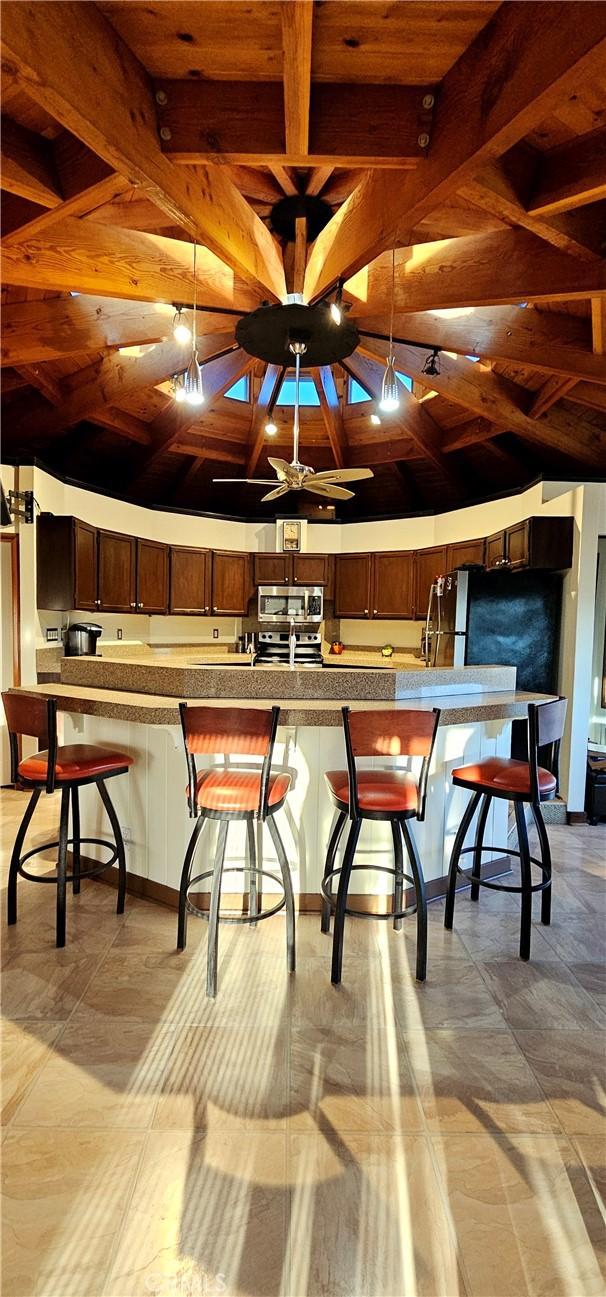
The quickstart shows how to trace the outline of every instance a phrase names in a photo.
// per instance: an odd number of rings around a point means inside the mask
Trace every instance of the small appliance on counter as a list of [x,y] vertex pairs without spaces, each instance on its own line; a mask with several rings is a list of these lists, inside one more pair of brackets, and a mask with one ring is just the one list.
[[[256,665],[265,664],[276,665],[289,663],[290,655],[290,635],[289,631],[272,630],[259,632]],[[321,637],[319,632],[295,631],[294,663],[296,667],[315,666],[322,666]]]
[[96,655],[97,647],[97,641],[102,633],[102,627],[93,623],[75,623],[64,630],[64,650],[65,656],[71,656]]

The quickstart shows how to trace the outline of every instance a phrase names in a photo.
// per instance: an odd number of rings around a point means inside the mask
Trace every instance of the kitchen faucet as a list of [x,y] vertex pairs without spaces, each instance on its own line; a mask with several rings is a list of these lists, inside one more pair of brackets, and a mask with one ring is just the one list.
[[295,630],[295,625],[294,620],[291,619],[290,623],[289,644],[289,664],[290,670],[295,670],[295,655],[297,640]]

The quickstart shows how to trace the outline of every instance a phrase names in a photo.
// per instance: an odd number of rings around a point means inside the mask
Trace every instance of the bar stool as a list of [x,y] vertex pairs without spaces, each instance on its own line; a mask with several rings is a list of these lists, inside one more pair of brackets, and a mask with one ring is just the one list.
[[[191,706],[181,702],[180,711],[188,771],[187,797],[190,817],[196,819],[183,864],[180,888],[177,947],[185,950],[187,912],[209,920],[206,994],[213,999],[217,994],[218,922],[255,924],[286,907],[287,969],[295,971],[295,922],[293,889],[287,857],[275,819],[276,813],[282,808],[291,785],[291,776],[286,772],[273,771],[271,767],[280,708],[275,706],[271,710]],[[247,865],[228,872],[249,872],[248,915],[220,916],[221,891],[228,826],[237,821],[246,822]],[[220,822],[213,868],[190,878],[195,854],[204,825],[213,819]],[[279,861],[281,877],[256,865],[254,820],[267,822]],[[255,768],[216,767],[197,772],[195,754],[263,757],[262,766]],[[261,913],[256,880],[261,876],[268,877],[281,886],[283,893],[280,901]],[[189,898],[189,893],[199,882],[211,877],[210,904],[208,913],[195,906]]]
[[[463,872],[459,862],[462,855],[473,853],[471,900],[478,902],[480,886],[499,891],[521,894],[520,959],[530,959],[532,904],[533,892],[542,892],[541,923],[549,926],[551,914],[552,861],[546,829],[541,810],[541,802],[555,798],[558,789],[560,744],[564,729],[567,701],[563,696],[551,702],[528,705],[528,762],[507,758],[490,758],[452,771],[453,785],[470,789],[472,794],[456,834],[450,862],[444,923],[447,929],[452,929],[457,875]],[[514,802],[519,851],[484,844],[484,833],[491,802],[494,797]],[[481,878],[482,852],[501,851],[520,860],[521,886],[506,885]],[[538,834],[541,854],[540,860],[530,855],[524,806],[530,805]],[[480,806],[474,844],[471,848],[462,846],[478,806]],[[542,870],[541,882],[532,885],[532,864]],[[539,750],[545,750],[544,765],[539,766]]]
[[[34,882],[56,884],[56,947],[64,948],[66,937],[66,886],[71,880],[74,894],[79,894],[81,879],[98,876],[116,862],[118,866],[118,887],[117,914],[124,912],[126,881],[126,867],[124,845],[118,819],[106,786],[106,779],[126,773],[134,758],[115,750],[88,744],[58,746],[56,717],[57,699],[6,691],[2,695],[9,735],[11,763],[11,782],[19,787],[32,788],[32,794],[17,833],[10,862],[8,885],[8,925],[17,922],[17,875]],[[79,787],[95,782],[111,824],[114,840],[110,858],[91,869],[81,871],[81,847],[83,843],[112,847],[108,840],[80,836]],[[61,789],[59,841],[46,843],[21,855],[24,839],[42,792],[52,794],[57,787]],[[27,871],[23,866],[31,857],[58,847],[57,872],[53,877],[38,876]],[[19,760],[18,736],[35,737],[44,749],[25,759]],[[73,873],[67,874],[67,848],[72,845]],[[68,837],[71,801],[72,837]]]
[[[416,979],[425,981],[427,958],[427,910],[424,878],[417,847],[409,826],[409,819],[424,820],[428,772],[440,716],[440,710],[388,710],[351,712],[346,705],[342,710],[348,770],[327,772],[325,777],[337,815],[329,843],[321,889],[323,897],[321,930],[329,932],[331,909],[335,915],[331,980],[334,985],[341,981],[345,916],[392,919],[396,930],[402,929],[402,918],[417,913],[417,942]],[[347,906],[347,894],[352,871],[373,868],[395,876],[391,914],[371,915]],[[355,865],[354,858],[363,820],[390,821],[392,831],[395,867]],[[357,757],[409,757],[422,758],[418,781],[413,773],[400,770],[357,769]],[[342,865],[336,868],[333,864],[347,817],[351,822]],[[403,909],[404,881],[414,884],[416,904]],[[402,837],[413,875],[403,873]],[[331,890],[331,879],[339,876],[336,902]]]

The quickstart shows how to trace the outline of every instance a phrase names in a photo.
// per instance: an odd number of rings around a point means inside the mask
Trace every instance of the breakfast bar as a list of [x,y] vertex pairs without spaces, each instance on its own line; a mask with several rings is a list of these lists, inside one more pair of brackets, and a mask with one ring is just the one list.
[[[185,767],[178,706],[180,700],[222,707],[281,707],[274,765],[291,773],[292,789],[282,814],[284,838],[300,908],[318,908],[323,867],[333,814],[323,777],[326,771],[344,766],[345,754],[341,720],[343,704],[362,710],[440,709],[440,724],[429,775],[426,817],[415,829],[430,895],[442,894],[454,836],[468,797],[451,785],[450,772],[457,765],[492,756],[509,756],[512,720],[526,716],[528,704],[546,696],[515,690],[516,668],[497,666],[423,669],[413,662],[384,667],[364,666],[364,655],[357,656],[356,664],[299,669],[276,666],[251,667],[247,659],[217,654],[217,659],[198,653],[150,654],[123,658],[101,657],[66,658],[61,662],[61,683],[38,685],[35,691],[56,697],[64,728],[64,742],[112,745],[135,759],[129,778],[115,789],[116,807],[127,846],[130,885],[142,893],[174,899],[190,829],[185,794]],[[360,844],[360,860],[373,864],[392,850],[388,824],[366,822]],[[381,874],[357,874],[356,890],[371,909],[382,904],[375,890],[389,884]],[[507,846],[507,805],[498,801],[487,826],[486,840]],[[242,825],[231,827],[225,862],[241,869],[245,856],[245,834]],[[83,788],[82,808],[92,835],[102,836],[102,811],[91,791]],[[276,866],[272,844],[258,829],[257,853],[271,871]],[[225,884],[228,891],[237,893],[244,875],[233,873]],[[502,852],[486,859],[486,869],[496,872]]]

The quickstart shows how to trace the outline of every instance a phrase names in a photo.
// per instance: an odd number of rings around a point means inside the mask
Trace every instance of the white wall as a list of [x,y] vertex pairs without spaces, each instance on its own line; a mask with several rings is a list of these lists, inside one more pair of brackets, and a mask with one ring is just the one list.
[[606,644],[606,535],[601,535],[598,546],[598,570],[596,586],[596,609],[594,629],[591,686],[589,737],[593,744],[606,750],[606,707],[602,707],[602,695]]

